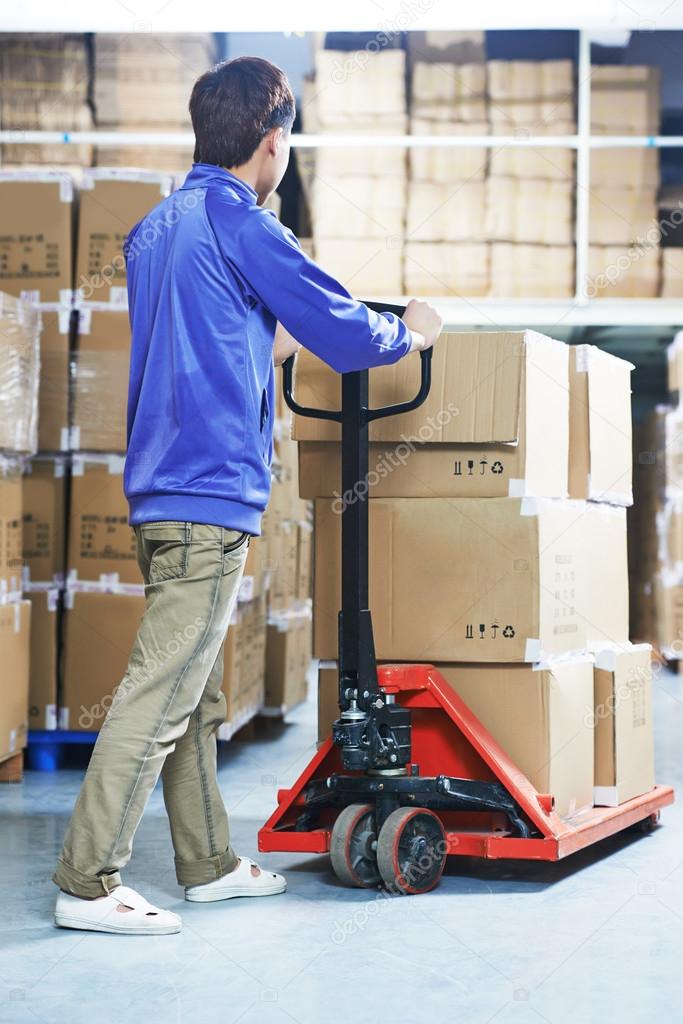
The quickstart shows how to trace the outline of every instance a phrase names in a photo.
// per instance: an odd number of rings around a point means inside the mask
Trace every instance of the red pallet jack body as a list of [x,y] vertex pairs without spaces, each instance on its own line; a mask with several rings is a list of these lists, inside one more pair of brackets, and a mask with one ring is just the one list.
[[[478,857],[556,861],[638,823],[655,824],[661,808],[674,802],[673,788],[661,785],[616,807],[593,807],[565,820],[552,810],[552,795],[539,793],[434,667],[420,664],[379,665],[380,684],[386,692],[396,694],[398,703],[412,710],[413,758],[423,775],[442,774],[476,780],[498,780],[508,790],[540,835],[522,839],[511,835],[504,815],[497,812],[440,812],[448,846],[448,855]],[[305,790],[314,779],[322,779],[342,770],[339,751],[329,736],[291,788],[278,792],[278,807],[259,832],[258,843],[261,852],[328,853],[335,815],[332,810],[323,824],[308,831],[295,831],[296,822],[305,804]]]

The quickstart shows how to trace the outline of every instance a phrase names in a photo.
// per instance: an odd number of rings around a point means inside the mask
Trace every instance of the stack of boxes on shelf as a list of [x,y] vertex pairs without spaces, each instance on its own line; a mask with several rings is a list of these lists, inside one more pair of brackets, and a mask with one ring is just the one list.
[[312,184],[311,207],[315,257],[352,292],[399,294],[402,289],[402,252],[406,198],[406,157],[404,149],[382,146],[382,135],[403,135],[406,131],[405,54],[402,50],[386,50],[379,53],[322,50],[317,52],[315,83],[303,109],[304,130],[324,133],[361,135],[375,138],[378,144],[367,147],[321,147],[315,153],[315,177]]
[[[195,80],[216,63],[217,55],[214,37],[209,34],[160,35],[140,32],[124,34],[97,34],[94,41],[94,103],[97,129],[103,131],[170,133],[187,133],[190,129],[188,101]],[[191,158],[191,146],[179,144],[175,146],[154,147],[144,146],[100,146],[95,153],[95,163],[105,166],[129,166],[178,171],[188,166]]]
[[[659,294],[659,231],[657,227],[657,191],[659,183],[659,152],[652,148],[595,148],[591,150],[589,215],[590,223],[589,276],[591,298],[653,297]],[[657,67],[594,66],[591,77],[591,131],[594,135],[649,136],[658,135],[660,120],[660,81]]]
[[[563,297],[572,294],[574,283],[574,152],[570,149],[519,148],[504,144],[491,151],[486,203],[486,233],[491,242],[490,295],[497,297]],[[575,134],[574,85],[574,68],[571,60],[515,61],[493,60],[488,62],[489,116],[493,135],[524,137],[551,135],[571,135]]]
[[634,440],[635,500],[629,523],[632,607],[635,637],[654,643],[665,657],[680,664],[683,660],[683,408],[680,403],[683,392],[683,335],[679,333],[668,349],[668,379],[671,404],[655,406],[637,427]]
[[[0,129],[12,131],[92,131],[92,115],[89,103],[89,59],[86,36],[82,34],[28,34],[9,33],[0,35]],[[68,146],[57,144],[17,144],[9,142],[2,145],[2,164],[62,164],[87,165],[91,163],[92,147],[84,143]]]
[[[336,626],[340,595],[340,515],[344,502],[369,499],[370,596],[377,656],[382,661],[424,661],[437,666],[540,792],[554,794],[558,813],[572,816],[595,802],[614,804],[653,786],[649,648],[629,646],[625,505],[631,501],[630,365],[590,346],[570,347],[530,331],[443,335],[434,351],[432,394],[418,411],[371,423],[370,472],[358,494],[339,495],[339,442],[335,423],[295,418],[295,437],[300,441],[300,493],[315,500],[314,654],[324,662],[319,682],[321,739],[336,714]],[[416,356],[370,373],[370,405],[379,406],[410,398],[420,371]],[[338,406],[338,380],[312,355],[301,353],[297,376],[297,400],[305,405]]]
[[4,293],[0,293],[0,764],[16,757],[26,744],[28,724],[29,688],[29,661],[31,604],[22,597],[22,469],[25,461],[37,448],[37,430],[40,314],[33,306]]

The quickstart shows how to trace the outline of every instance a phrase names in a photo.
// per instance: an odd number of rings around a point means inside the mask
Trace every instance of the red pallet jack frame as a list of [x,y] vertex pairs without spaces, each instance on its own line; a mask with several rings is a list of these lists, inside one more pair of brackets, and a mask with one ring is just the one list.
[[[378,666],[380,685],[388,693],[395,693],[400,704],[413,710],[413,758],[424,775],[446,774],[468,779],[501,782],[539,832],[540,837],[520,838],[511,835],[504,816],[496,812],[440,812],[448,846],[448,855],[516,859],[556,861],[639,823],[655,825],[661,808],[674,802],[673,788],[661,785],[616,807],[592,807],[567,820],[554,813],[552,795],[539,793],[433,666],[416,664]],[[278,807],[258,834],[259,851],[268,852],[328,853],[335,815],[330,811],[327,822],[309,831],[295,831],[296,820],[304,806],[304,792],[311,781],[341,770],[340,754],[330,735],[292,787],[278,792]]]
[[[286,404],[298,415],[334,420],[342,426],[342,493],[357,496],[342,506],[341,609],[339,619],[339,717],[329,736],[291,789],[279,791],[277,808],[258,834],[260,852],[330,853],[335,873],[345,885],[371,887],[381,883],[405,893],[423,893],[438,884],[448,855],[555,861],[632,826],[653,827],[662,807],[674,801],[673,789],[664,785],[613,808],[591,807],[566,820],[555,813],[553,795],[539,793],[434,667],[421,664],[377,665],[368,599],[368,501],[356,489],[368,476],[369,425],[373,420],[414,410],[426,400],[431,386],[431,351],[421,352],[421,385],[413,400],[377,410],[369,407],[368,371],[357,371],[342,375],[341,409],[334,411],[299,406],[293,395],[293,357],[283,364],[283,387]],[[401,307],[374,306],[376,311],[403,315]]]

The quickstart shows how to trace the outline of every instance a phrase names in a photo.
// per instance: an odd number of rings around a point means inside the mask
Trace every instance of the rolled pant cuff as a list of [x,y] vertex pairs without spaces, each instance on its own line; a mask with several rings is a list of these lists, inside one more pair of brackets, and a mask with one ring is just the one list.
[[220,878],[234,870],[239,862],[239,858],[229,846],[225,852],[217,856],[197,861],[187,862],[180,862],[176,857],[175,862],[177,880],[180,885],[186,887],[208,883]]
[[121,878],[118,871],[97,876],[86,875],[65,862],[60,858],[52,880],[60,889],[79,897],[92,899],[108,893],[113,889],[121,884]]

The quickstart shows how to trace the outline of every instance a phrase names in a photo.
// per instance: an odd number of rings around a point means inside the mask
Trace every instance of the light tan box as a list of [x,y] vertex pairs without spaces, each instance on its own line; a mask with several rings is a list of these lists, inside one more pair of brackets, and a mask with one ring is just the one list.
[[[492,177],[505,177],[547,180],[574,181],[575,162],[573,149],[502,145],[492,149],[490,154],[489,173]],[[561,136],[574,134],[575,127],[573,122],[559,123],[554,119],[548,124],[542,123],[529,129],[528,134]],[[510,129],[509,125],[499,123],[494,125],[493,134],[506,134]]]
[[575,290],[574,268],[575,264],[575,250],[573,246],[527,245],[504,242],[495,242],[490,245],[490,279],[489,296],[497,298],[564,298],[573,295]]
[[423,242],[406,242],[404,250],[404,292],[412,296],[456,295],[471,296],[485,296],[489,291],[489,246],[483,243]]
[[406,107],[405,84],[405,52],[398,49],[385,49],[374,54],[367,50],[351,51],[318,50],[315,56],[317,115],[320,127],[331,127],[341,123],[352,124],[355,117],[365,119],[405,114]]
[[44,169],[0,169],[0,210],[2,225],[0,240],[0,289],[18,297],[26,293],[36,302],[59,302],[70,305],[72,282],[72,228],[74,188],[69,173]]
[[38,449],[42,451],[65,451],[69,449],[69,346],[71,310],[67,307],[57,311],[42,311],[42,329],[40,337],[40,370],[38,424]]
[[22,490],[22,517],[23,579],[25,588],[30,588],[34,582],[51,583],[60,586],[64,584],[65,564],[66,469],[67,464],[65,456],[47,457],[41,456],[28,461],[24,466]]
[[[376,146],[339,146],[329,147],[321,146],[312,151],[315,174],[321,178],[332,179],[350,177],[376,177],[405,179],[407,166],[406,150],[401,147],[382,146],[381,142]],[[367,120],[354,117],[345,125],[339,124],[337,130],[345,134],[378,136],[406,134],[407,117],[403,114],[392,117],[374,116]],[[314,132],[318,129],[305,125],[306,132]],[[302,151],[297,151],[297,159]]]
[[582,528],[588,586],[583,611],[587,646],[591,651],[607,644],[618,644],[627,642],[629,638],[629,605],[626,508],[587,501]]
[[374,295],[381,296],[402,294],[402,266],[403,242],[396,239],[396,244],[391,246],[384,239],[315,238],[315,258],[322,268],[344,285],[351,294],[368,298]]
[[31,455],[37,450],[38,432],[38,401],[39,389],[41,317],[35,306],[0,291],[0,451]]
[[410,181],[408,187],[408,200],[406,224],[406,233],[412,242],[425,241],[429,242],[450,241],[476,242],[485,240],[484,218],[485,212],[485,185],[483,181],[471,181],[448,185],[424,181]]
[[632,364],[594,346],[578,345],[570,347],[569,370],[570,400],[569,463],[569,497],[629,506],[633,503],[632,478],[631,378]]
[[172,191],[171,175],[150,171],[100,167],[84,169],[81,184],[76,270],[76,291],[81,301],[127,305],[125,260],[123,254],[123,245],[130,230],[154,207]]
[[29,725],[31,729],[52,730],[57,729],[58,669],[58,656],[59,589],[52,588],[27,593],[31,605],[30,624],[30,673],[29,696]]
[[377,239],[386,243],[387,238],[400,238],[403,234],[406,197],[406,178],[395,178],[371,177],[364,175],[329,178],[316,177],[313,183],[312,198],[312,212],[314,236],[316,246],[319,239]]
[[73,423],[71,433],[71,447],[75,450],[110,452],[124,452],[126,448],[126,413],[130,352],[130,328],[127,311],[92,307],[86,307],[79,310],[77,350],[73,364]]
[[338,670],[337,663],[333,661],[319,662],[318,675],[318,743],[322,742],[331,735],[333,722],[339,717],[338,692]]
[[[409,150],[410,175],[412,180],[416,180],[445,184],[453,187],[457,181],[482,181],[486,175],[488,160],[487,148],[481,147],[457,147],[436,145],[428,147],[419,146],[413,147]],[[489,134],[489,126],[485,120],[466,123],[454,120],[420,117],[413,115],[410,122],[410,134],[415,135],[454,135],[485,136]]]
[[67,590],[65,594],[64,675],[59,712],[59,728],[78,731],[98,731],[111,705],[115,691],[126,673],[130,654],[145,607],[144,596]]
[[652,647],[648,644],[628,645],[613,649],[606,649],[596,654],[594,675],[595,767],[594,803],[598,806],[616,806],[632,798],[650,791],[655,786],[652,696]]
[[227,725],[219,730],[219,738],[229,738],[244,724],[262,709],[264,699],[266,644],[266,626],[265,597],[261,597],[236,607],[229,626],[223,654],[223,682],[222,687],[227,703]]
[[490,98],[497,101],[514,100],[532,100],[540,97],[561,99],[574,96],[574,63],[570,60],[558,60],[534,61],[496,59],[487,61],[488,91]]
[[659,241],[659,230],[657,226],[657,211],[656,188],[640,189],[629,187],[601,186],[591,186],[589,204],[590,241],[592,245],[624,246],[628,247],[631,243],[639,240],[646,245],[648,241],[648,232],[653,231],[655,248]]
[[660,250],[658,245],[650,245],[647,241],[643,244],[637,243],[631,246],[600,246],[590,245],[589,250],[587,291],[589,299],[610,298],[653,298],[659,294],[660,269]]
[[24,600],[0,605],[0,760],[19,752],[27,744],[29,696],[29,659],[31,603]]
[[84,581],[135,584],[142,584],[143,580],[137,563],[135,534],[129,523],[129,511],[123,488],[124,458],[116,455],[104,456],[75,454],[72,458],[71,490],[68,523],[68,548],[67,565],[69,582],[80,580]]
[[307,674],[311,658],[311,617],[309,609],[298,612],[293,611],[269,617],[266,638],[266,667],[265,708],[283,714],[307,698]]
[[574,230],[574,189],[572,181],[539,181],[523,179],[489,177],[486,183],[486,236],[492,241],[497,241],[558,246],[567,246],[572,243]]
[[[546,654],[557,654],[586,647],[586,558],[595,553],[586,550],[585,503],[550,499],[513,499],[399,498],[371,500],[369,507],[370,595],[376,652],[379,659],[428,661],[535,662]],[[331,502],[321,499],[315,502],[314,656],[325,659],[337,657],[337,615],[340,604],[340,516]]]
[[477,61],[483,64],[485,60],[485,33],[481,31],[450,31],[439,29],[437,30],[412,30],[407,33],[407,48],[411,63],[419,61],[430,61],[449,62],[450,67],[454,64],[465,64]]
[[[661,249],[661,286],[660,293],[662,298],[683,298],[683,248],[665,247]],[[674,389],[669,384],[669,390],[678,390],[681,384],[677,383]]]
[[561,128],[560,134],[575,134],[576,129],[574,97],[568,94],[565,98],[540,96],[530,99],[498,99],[489,104],[489,116],[492,134],[508,136],[517,136],[521,133],[528,136],[555,134],[553,126]]
[[8,595],[16,595],[21,592],[23,555],[22,518],[22,460],[0,456],[0,599],[6,599]]
[[659,186],[660,179],[658,150],[651,148],[630,147],[626,148],[592,148],[590,156],[590,187],[603,187],[607,188],[626,186],[639,191],[646,191]]
[[660,70],[657,66],[619,65],[592,66],[591,73],[591,130],[592,134],[655,135],[659,132],[660,112]]

